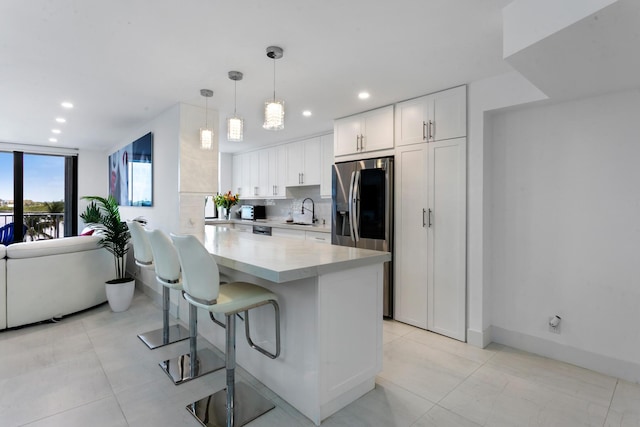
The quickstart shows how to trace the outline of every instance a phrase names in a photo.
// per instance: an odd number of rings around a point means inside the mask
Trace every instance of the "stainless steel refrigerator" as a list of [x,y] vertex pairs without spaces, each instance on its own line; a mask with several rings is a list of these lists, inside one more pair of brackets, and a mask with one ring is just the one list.
[[[336,163],[333,168],[332,181],[332,244],[391,252],[393,257],[393,157],[380,158]],[[393,318],[393,260],[384,264],[383,316]]]

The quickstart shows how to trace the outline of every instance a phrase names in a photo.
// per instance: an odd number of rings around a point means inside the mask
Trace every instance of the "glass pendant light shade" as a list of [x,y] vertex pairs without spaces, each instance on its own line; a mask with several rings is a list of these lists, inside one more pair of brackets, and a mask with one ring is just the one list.
[[234,115],[227,119],[227,141],[243,141],[243,130],[244,122],[242,118],[238,116],[236,111],[237,103],[237,81],[242,80],[243,78],[243,73],[238,71],[229,71],[228,75],[230,79],[234,81]]
[[280,130],[284,129],[284,101],[278,100],[271,100],[265,102],[265,120],[263,126],[264,129],[271,130]]
[[275,130],[275,131],[284,129],[284,101],[276,99],[275,82],[275,61],[283,57],[283,49],[276,46],[270,46],[266,48],[267,53],[267,57],[273,59],[274,70],[273,75],[274,80],[273,85],[273,99],[265,101],[264,120],[263,128],[267,130]]
[[213,139],[214,135],[213,130],[208,128],[208,104],[207,102],[208,98],[213,96],[213,91],[208,89],[201,89],[200,93],[205,99],[205,127],[200,129],[200,140],[201,148],[207,150],[213,150]]
[[200,141],[201,147],[202,149],[211,150],[213,147],[213,131],[210,129],[205,128],[201,128],[200,131]]
[[243,123],[244,125],[243,119],[237,116],[234,116],[227,119],[227,141],[243,141]]

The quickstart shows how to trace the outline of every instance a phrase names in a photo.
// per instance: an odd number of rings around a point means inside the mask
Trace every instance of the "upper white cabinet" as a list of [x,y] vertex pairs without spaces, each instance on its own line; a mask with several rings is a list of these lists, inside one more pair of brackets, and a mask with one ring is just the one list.
[[451,89],[396,104],[395,113],[395,142],[397,146],[407,145],[416,143],[438,141],[462,137],[466,136],[466,86],[460,86]]
[[332,173],[334,161],[334,141],[333,134],[322,135],[320,141],[322,155],[321,164],[321,172],[320,195],[323,198],[331,198],[332,194]]
[[232,160],[232,191],[242,196],[242,184],[241,182],[243,170],[242,165],[242,159],[241,155],[233,155]]
[[320,137],[316,137],[297,142],[286,144],[287,167],[286,186],[316,185],[320,185],[321,181],[321,165],[320,167],[321,152]]
[[340,156],[393,148],[394,146],[394,109],[393,105],[369,111],[356,115],[336,120],[334,124],[334,156]]
[[286,148],[283,144],[279,146],[273,147],[262,151],[268,153],[267,196],[270,198],[284,198],[286,194],[286,178],[287,156]]

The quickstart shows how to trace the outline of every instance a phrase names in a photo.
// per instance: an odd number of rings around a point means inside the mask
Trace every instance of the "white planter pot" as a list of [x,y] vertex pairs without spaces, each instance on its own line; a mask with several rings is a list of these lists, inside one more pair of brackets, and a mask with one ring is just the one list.
[[122,312],[128,309],[132,300],[135,288],[135,279],[132,278],[127,281],[122,283],[110,283],[115,281],[109,281],[105,283],[106,290],[106,294],[110,307],[113,312]]

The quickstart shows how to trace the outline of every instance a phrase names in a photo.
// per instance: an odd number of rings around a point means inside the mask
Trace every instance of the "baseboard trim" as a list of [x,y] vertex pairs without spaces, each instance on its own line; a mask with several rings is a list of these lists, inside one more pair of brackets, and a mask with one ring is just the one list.
[[480,348],[484,348],[488,346],[492,342],[491,335],[491,330],[492,329],[488,328],[483,331],[479,331],[474,329],[467,329],[467,343],[476,347]]
[[636,383],[640,383],[640,364],[618,359],[608,356],[590,352],[570,346],[498,327],[491,326],[491,335],[494,342],[564,362]]

